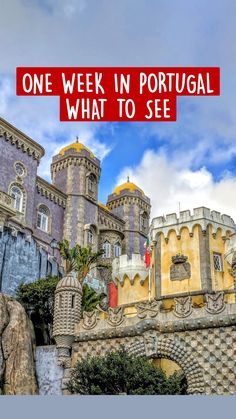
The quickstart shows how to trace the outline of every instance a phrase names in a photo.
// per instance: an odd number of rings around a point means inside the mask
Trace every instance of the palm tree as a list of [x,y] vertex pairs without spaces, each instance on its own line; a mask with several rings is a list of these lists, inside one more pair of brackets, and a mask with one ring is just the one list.
[[105,293],[101,293],[99,294],[92,288],[87,284],[84,284],[83,287],[82,306],[82,310],[88,312],[90,312],[97,308],[101,304],[102,300],[106,297],[106,294]]
[[101,263],[99,261],[105,250],[102,249],[94,253],[91,247],[83,247],[77,244],[75,247],[70,248],[68,240],[63,240],[65,241],[59,243],[59,248],[61,256],[65,261],[66,265],[65,269],[66,271],[66,275],[73,271],[77,272],[77,277],[81,285],[91,269],[95,267],[100,268],[108,268],[108,266]]
[[77,276],[78,280],[82,283],[88,274],[91,268],[97,267],[98,268],[107,268],[107,265],[105,265],[99,262],[100,258],[104,254],[104,250],[103,249],[96,251],[98,252],[93,252],[91,247],[82,247],[78,245],[77,246],[77,251],[78,251],[77,255],[76,266]]
[[76,270],[77,262],[78,251],[77,250],[77,246],[70,248],[69,241],[67,240],[62,241],[64,242],[59,242],[59,248],[60,254],[63,260],[65,260],[65,271],[66,275]]

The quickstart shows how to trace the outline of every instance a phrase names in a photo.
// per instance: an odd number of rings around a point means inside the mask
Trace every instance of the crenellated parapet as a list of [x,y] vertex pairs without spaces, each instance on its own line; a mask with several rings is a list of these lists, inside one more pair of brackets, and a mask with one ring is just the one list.
[[96,163],[95,161],[95,163],[86,159],[87,158],[79,158],[75,156],[66,156],[62,157],[59,157],[59,160],[55,160],[53,157],[53,161],[51,167],[52,179],[54,179],[55,174],[59,171],[69,167],[70,166],[74,166],[85,167],[86,169],[96,173],[97,176],[100,177],[101,170]]
[[138,206],[141,210],[144,210],[150,212],[150,199],[142,194],[138,191],[130,192],[129,190],[127,194],[126,191],[122,191],[119,195],[115,194],[114,193],[109,195],[108,198],[107,206],[109,210],[114,210],[114,209],[124,205],[130,204],[134,204]]
[[190,236],[193,235],[194,227],[197,225],[199,225],[204,233],[206,231],[208,226],[211,225],[212,227],[212,233],[214,236],[219,228],[222,230],[222,236],[226,236],[228,231],[231,233],[236,232],[236,225],[233,219],[229,216],[221,213],[217,211],[212,211],[205,207],[194,208],[192,215],[190,211],[191,210],[181,211],[178,218],[176,213],[169,214],[165,216],[156,217],[152,221],[150,229],[151,238],[154,240],[158,232],[162,232],[166,240],[170,231],[175,231],[177,236],[181,237],[181,230],[186,227],[189,231]]
[[37,177],[36,183],[37,191],[41,196],[45,196],[48,199],[52,201],[62,207],[65,208],[66,205],[67,195],[54,186],[43,179],[39,177]]
[[122,287],[126,278],[129,280],[131,285],[135,284],[134,283],[135,279],[139,279],[141,285],[143,285],[145,281],[148,276],[148,274],[143,258],[140,254],[132,254],[130,259],[127,255],[122,255],[118,258],[114,259],[112,266],[112,276],[114,281],[118,281]]
[[101,173],[100,164],[100,160],[95,157],[92,152],[80,143],[75,143],[62,150],[58,154],[54,156],[52,161],[51,168],[52,179],[54,180],[56,173],[71,166],[78,167],[85,167],[86,171],[90,171],[95,174],[98,181]]
[[40,160],[43,156],[45,152],[43,147],[26,135],[9,123],[2,118],[0,118],[0,137],[4,138],[5,140],[15,146],[19,149],[24,153],[26,153],[30,156],[32,156],[35,160],[40,161]]

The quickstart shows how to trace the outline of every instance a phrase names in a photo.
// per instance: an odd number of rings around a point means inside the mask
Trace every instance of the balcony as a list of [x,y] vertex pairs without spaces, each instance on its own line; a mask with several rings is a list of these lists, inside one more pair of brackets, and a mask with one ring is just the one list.
[[3,227],[4,224],[6,220],[16,215],[16,212],[14,208],[14,199],[9,195],[2,191],[0,191],[0,228]]

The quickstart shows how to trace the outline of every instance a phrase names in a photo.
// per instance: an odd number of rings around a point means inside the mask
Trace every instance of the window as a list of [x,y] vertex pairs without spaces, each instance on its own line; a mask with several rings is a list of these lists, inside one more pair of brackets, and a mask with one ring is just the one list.
[[15,198],[14,199],[14,207],[17,211],[22,212],[23,208],[23,191],[17,186],[15,185],[11,187],[10,192],[11,197]]
[[92,245],[94,242],[94,236],[92,230],[88,230],[87,233],[87,243],[88,245]]
[[41,205],[38,210],[37,217],[37,228],[38,228],[45,232],[48,232],[49,228],[49,209],[45,206]]
[[59,295],[59,308],[62,308],[62,295]]
[[110,258],[111,256],[111,245],[109,241],[105,241],[103,244],[103,249],[104,251],[103,258]]
[[146,212],[142,212],[144,213],[140,215],[140,230],[146,232],[148,227],[148,217]]
[[25,176],[26,172],[26,170],[23,164],[19,162],[15,163],[15,170],[18,176],[21,177]]
[[95,175],[91,174],[90,174],[87,179],[87,191],[90,195],[94,195],[96,191],[96,179]]
[[117,242],[114,246],[114,255],[115,257],[119,257],[121,254],[121,246],[119,242]]
[[218,271],[222,272],[223,271],[223,267],[222,258],[221,254],[215,253],[213,253],[213,256],[214,268],[217,272]]

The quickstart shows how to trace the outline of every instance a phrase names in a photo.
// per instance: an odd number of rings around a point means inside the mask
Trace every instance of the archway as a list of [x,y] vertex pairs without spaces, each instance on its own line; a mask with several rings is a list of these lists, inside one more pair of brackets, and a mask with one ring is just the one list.
[[174,361],[166,358],[158,358],[154,357],[153,359],[152,357],[152,364],[156,367],[161,369],[166,375],[168,377],[175,373],[175,372],[178,373],[182,372],[182,370],[180,366]]
[[203,394],[205,385],[204,384],[203,372],[200,366],[195,358],[185,347],[181,342],[168,338],[159,338],[154,334],[150,334],[145,336],[143,341],[133,343],[128,346],[127,349],[129,353],[135,356],[145,356],[149,358],[154,358],[161,359],[159,358],[169,359],[175,362],[181,368],[183,372],[186,377],[188,386],[187,391],[188,394]]

